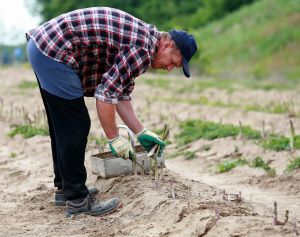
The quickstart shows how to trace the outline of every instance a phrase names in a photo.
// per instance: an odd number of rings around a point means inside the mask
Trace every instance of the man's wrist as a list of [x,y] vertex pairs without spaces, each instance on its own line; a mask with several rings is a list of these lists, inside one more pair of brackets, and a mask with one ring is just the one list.
[[139,132],[134,135],[137,137],[144,133],[144,132],[148,130],[145,128],[144,128]]
[[108,139],[108,141],[110,144],[116,141],[120,136],[119,134],[117,137],[110,139]]

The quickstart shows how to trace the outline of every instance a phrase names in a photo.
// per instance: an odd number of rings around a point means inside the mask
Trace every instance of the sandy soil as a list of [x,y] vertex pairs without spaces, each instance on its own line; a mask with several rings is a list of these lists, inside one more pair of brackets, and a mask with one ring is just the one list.
[[[300,236],[300,170],[288,174],[283,171],[291,157],[289,152],[266,151],[252,141],[241,139],[226,138],[213,141],[198,140],[186,147],[186,151],[195,151],[197,159],[187,160],[182,156],[167,160],[163,178],[157,187],[153,178],[130,175],[108,179],[103,179],[91,174],[90,156],[99,151],[93,140],[89,142],[86,152],[86,165],[88,172],[88,185],[96,185],[100,190],[98,197],[104,199],[115,196],[120,198],[124,204],[123,208],[108,216],[100,218],[82,215],[70,218],[65,217],[63,208],[55,207],[53,203],[54,190],[50,144],[50,137],[38,136],[26,139],[18,135],[12,138],[7,135],[13,125],[35,120],[39,124],[46,124],[38,88],[26,90],[18,88],[19,83],[25,80],[34,81],[34,75],[28,67],[0,69],[0,121],[1,125],[0,142],[0,236],[152,236],[286,236]],[[155,78],[139,78],[134,93],[134,105],[139,116],[148,128],[161,128],[165,122],[171,126],[171,141],[174,141],[174,136],[178,131],[178,122],[188,118],[205,119],[213,121],[236,124],[240,122],[260,130],[264,120],[267,132],[275,132],[288,135],[290,114],[275,114],[260,112],[246,112],[235,108],[224,108],[177,103],[176,99],[189,95],[176,94],[174,88],[162,89],[147,86],[142,80],[155,80]],[[299,91],[239,91],[229,94],[224,90],[208,89],[198,94],[189,97],[206,96],[234,103],[259,103],[264,104],[294,101],[294,109],[299,111]],[[269,177],[264,170],[242,166],[222,174],[216,174],[214,170],[217,163],[237,156],[241,156],[251,160],[258,156],[269,162],[272,168],[276,168],[276,177]],[[89,109],[92,122],[91,135],[101,137],[103,133],[98,121],[93,98],[87,98],[86,102]],[[278,204],[278,216],[280,221],[284,221],[285,210],[289,210],[289,221],[284,225],[273,225],[273,204],[275,200]],[[242,193],[242,200],[225,200],[224,191],[229,194]],[[170,78],[175,85],[192,86],[192,81]],[[177,149],[174,142],[166,150],[166,157],[172,155]],[[300,133],[300,118],[292,117],[297,132]],[[200,148],[208,144],[211,148],[208,152]],[[169,103],[163,98],[175,98]],[[300,155],[298,150],[295,155]]]

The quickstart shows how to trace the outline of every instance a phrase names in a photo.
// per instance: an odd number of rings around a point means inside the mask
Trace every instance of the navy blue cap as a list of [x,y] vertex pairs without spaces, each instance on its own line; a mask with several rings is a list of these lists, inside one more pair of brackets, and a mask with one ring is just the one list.
[[189,62],[194,54],[196,53],[197,49],[197,45],[194,36],[184,31],[178,30],[172,29],[174,30],[169,31],[169,33],[174,41],[175,41],[177,47],[181,50],[182,58],[182,65],[184,74],[186,77],[190,77],[189,64]]

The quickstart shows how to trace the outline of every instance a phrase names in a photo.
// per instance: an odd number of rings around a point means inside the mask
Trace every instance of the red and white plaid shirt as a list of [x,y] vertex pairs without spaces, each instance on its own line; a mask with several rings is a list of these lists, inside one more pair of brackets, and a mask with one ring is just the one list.
[[153,60],[160,34],[158,30],[153,26],[142,21],[123,11],[111,8],[103,7],[96,7],[77,10],[61,15],[31,30],[26,33],[27,39],[32,38],[37,46],[43,54],[60,62],[67,64],[76,70],[81,80],[85,96],[94,96],[98,99],[105,102],[115,104],[122,100],[130,100],[130,94],[134,87],[134,78],[145,72]]

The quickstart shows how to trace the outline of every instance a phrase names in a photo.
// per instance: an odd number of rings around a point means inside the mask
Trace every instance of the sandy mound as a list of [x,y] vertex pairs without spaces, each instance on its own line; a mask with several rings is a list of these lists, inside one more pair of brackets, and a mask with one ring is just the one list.
[[283,227],[272,225],[272,216],[261,216],[254,212],[250,204],[244,200],[241,202],[225,201],[220,191],[200,183],[183,179],[167,171],[157,187],[154,180],[148,177],[134,176],[127,176],[109,179],[100,178],[95,182],[100,191],[99,197],[104,199],[114,196],[120,198],[124,205],[122,209],[108,216],[100,218],[83,215],[65,219],[63,208],[56,207],[52,204],[53,198],[53,191],[41,186],[30,192],[24,193],[17,198],[7,194],[3,196],[1,202],[7,204],[14,202],[18,204],[0,212],[0,219],[2,220],[0,226],[1,236],[205,236],[254,236],[255,233],[265,237],[264,233],[272,234],[272,236],[294,236],[293,227],[290,223]]

